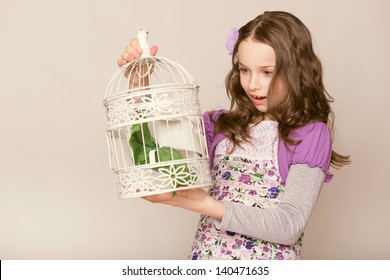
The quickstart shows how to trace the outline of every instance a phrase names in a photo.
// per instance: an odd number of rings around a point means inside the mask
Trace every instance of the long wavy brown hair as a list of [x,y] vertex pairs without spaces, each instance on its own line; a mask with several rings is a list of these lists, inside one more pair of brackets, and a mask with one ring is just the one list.
[[[250,100],[240,84],[240,80],[237,51],[238,47],[243,40],[250,38],[271,46],[275,50],[276,62],[273,76],[267,97],[267,116],[278,122],[278,134],[283,140],[291,144],[298,144],[300,141],[294,141],[288,137],[292,131],[311,122],[322,122],[328,125],[333,133],[334,114],[330,106],[333,99],[325,89],[322,78],[323,72],[321,63],[313,49],[310,31],[300,20],[290,13],[275,11],[263,13],[239,29],[239,35],[232,56],[232,70],[228,73],[225,82],[227,94],[231,102],[230,110],[219,117],[215,124],[215,132],[224,134],[233,142],[234,147],[244,141],[249,141],[249,125],[257,120],[261,120],[265,117],[254,105]],[[331,164],[335,169],[351,162],[348,156],[341,155],[332,150]],[[277,98],[278,82],[282,83],[287,94],[285,99],[281,101]]]

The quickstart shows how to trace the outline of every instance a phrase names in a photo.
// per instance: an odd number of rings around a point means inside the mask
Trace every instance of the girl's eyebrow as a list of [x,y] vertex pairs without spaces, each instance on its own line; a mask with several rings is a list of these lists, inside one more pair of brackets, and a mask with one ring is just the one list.
[[[275,67],[275,65],[266,65],[262,66],[257,67],[259,68],[266,68]],[[239,66],[246,67],[246,68],[248,67],[244,64],[240,62],[239,61]]]

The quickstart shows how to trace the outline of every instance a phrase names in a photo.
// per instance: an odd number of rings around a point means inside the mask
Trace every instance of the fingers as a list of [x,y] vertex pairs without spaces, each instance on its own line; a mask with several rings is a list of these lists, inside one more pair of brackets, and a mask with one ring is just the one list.
[[[120,67],[128,63],[141,57],[143,51],[142,50],[137,39],[132,39],[129,44],[130,45],[127,45],[124,51],[121,55],[121,56],[117,61],[118,66]],[[151,47],[151,52],[152,56],[156,56],[158,49],[159,48],[155,45]]]
[[142,54],[142,48],[141,48],[137,39],[131,39],[129,46],[133,48],[135,50],[140,54]]
[[126,61],[126,63],[134,60],[140,57],[140,55],[136,54],[132,54],[126,51],[121,54],[121,59],[124,61]]
[[151,47],[151,52],[152,56],[155,56],[156,55],[158,50],[158,46],[155,45]]
[[129,44],[130,45],[127,45],[124,51],[121,55],[121,56],[117,61],[118,66],[120,67],[136,59],[140,58],[142,51],[141,47],[140,47],[137,39],[132,39]]
[[139,40],[133,39],[129,42],[131,43],[125,48],[125,52],[122,54],[122,58],[123,56],[123,54],[127,57],[134,60],[134,59],[138,59],[141,55],[142,53],[142,49],[139,44],[138,41]]
[[118,66],[121,67],[129,62],[128,60],[124,59],[122,57],[118,59],[117,62]]
[[159,194],[146,196],[142,197],[144,199],[150,202],[155,203],[165,203],[173,198],[172,193],[170,192],[166,193]]

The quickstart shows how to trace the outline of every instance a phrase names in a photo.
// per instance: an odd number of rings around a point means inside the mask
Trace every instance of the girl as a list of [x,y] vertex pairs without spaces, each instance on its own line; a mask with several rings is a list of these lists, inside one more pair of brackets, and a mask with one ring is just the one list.
[[[202,213],[190,254],[190,259],[299,259],[301,251],[303,232],[315,205],[323,183],[331,181],[332,175],[329,171],[329,166],[340,167],[350,162],[348,156],[341,155],[332,150],[332,134],[333,114],[329,104],[333,100],[323,86],[321,63],[313,50],[310,32],[300,20],[287,12],[265,12],[238,29],[232,30],[227,43],[231,48],[233,66],[225,81],[228,96],[231,101],[230,109],[204,113],[204,119],[214,186],[207,192],[201,189],[177,191],[177,195],[173,197],[169,193],[144,197],[148,201],[167,204]],[[118,61],[119,66],[140,57],[142,51],[137,41],[133,39]],[[150,51],[155,55],[158,47],[153,46]]]

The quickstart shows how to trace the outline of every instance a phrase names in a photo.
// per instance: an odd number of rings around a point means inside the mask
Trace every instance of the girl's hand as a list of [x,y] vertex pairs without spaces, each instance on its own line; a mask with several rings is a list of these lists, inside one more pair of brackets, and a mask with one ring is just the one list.
[[[140,58],[141,54],[142,54],[142,50],[137,39],[132,39],[125,49],[121,56],[117,61],[118,66],[120,67],[126,64],[127,63],[139,58]],[[154,45],[154,46],[151,47],[151,52],[152,56],[155,56],[158,50],[158,47]]]
[[[121,67],[129,62],[130,62],[141,57],[142,53],[142,48],[141,48],[137,39],[132,39],[129,44],[125,49],[121,56],[117,61],[118,66]],[[129,68],[124,74],[124,76],[129,79],[128,86],[131,89],[141,87],[149,86],[149,77],[144,75],[147,71],[151,71],[153,70],[148,68],[145,64],[138,72],[144,74],[140,76],[134,70],[129,78],[130,70]],[[158,48],[157,46],[151,46],[151,51],[152,57],[156,55]],[[144,76],[144,78],[140,78]]]
[[211,216],[219,220],[221,220],[223,216],[224,208],[224,204],[220,201],[218,201],[212,198],[202,189],[189,189],[187,190],[177,190],[175,196],[172,196],[172,193],[166,193],[154,195],[143,197],[144,199],[154,203],[159,203],[166,204],[185,209],[202,214],[206,215]]

